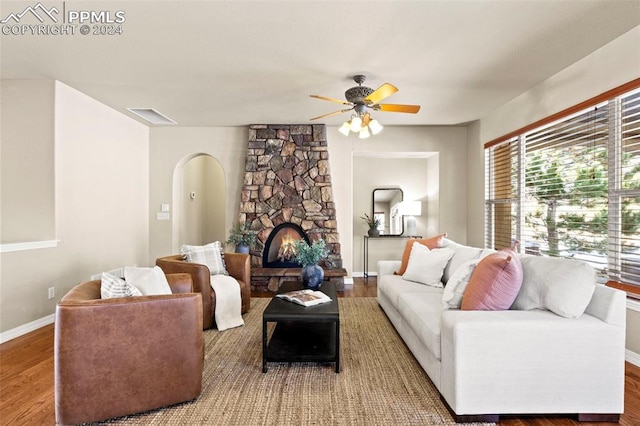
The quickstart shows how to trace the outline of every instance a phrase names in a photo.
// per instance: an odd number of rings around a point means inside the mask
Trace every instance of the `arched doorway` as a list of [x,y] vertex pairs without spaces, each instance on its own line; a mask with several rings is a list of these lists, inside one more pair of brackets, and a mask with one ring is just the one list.
[[226,185],[224,171],[219,161],[209,154],[197,153],[184,158],[175,166],[173,178],[173,201],[174,211],[172,231],[172,244],[175,253],[182,244],[201,245],[217,240],[226,241]]

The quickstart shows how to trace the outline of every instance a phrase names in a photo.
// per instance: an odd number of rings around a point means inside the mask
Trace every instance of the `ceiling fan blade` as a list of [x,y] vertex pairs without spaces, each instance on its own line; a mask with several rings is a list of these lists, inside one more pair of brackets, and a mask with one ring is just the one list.
[[364,116],[362,120],[362,127],[364,127],[368,125],[371,119],[371,117],[369,113],[367,112]]
[[345,109],[336,111],[326,114],[312,118],[309,120],[314,120],[318,119],[335,115],[352,110],[354,108],[347,108],[349,109]]
[[378,88],[363,100],[368,104],[376,104],[380,101],[398,91],[396,87],[388,83],[384,83],[383,85]]
[[311,97],[323,100],[325,100],[341,104],[346,105],[352,105],[352,103],[347,101],[318,95],[308,95]]
[[376,110],[388,112],[394,112],[411,113],[416,114],[420,109],[420,105],[413,105],[391,104],[377,104],[372,107]]

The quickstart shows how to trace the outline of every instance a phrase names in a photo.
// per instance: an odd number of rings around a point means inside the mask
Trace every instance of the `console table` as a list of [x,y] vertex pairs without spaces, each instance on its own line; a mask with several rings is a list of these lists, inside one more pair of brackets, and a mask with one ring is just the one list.
[[369,276],[368,269],[368,260],[369,244],[369,240],[377,240],[398,239],[421,238],[423,236],[415,236],[393,235],[382,235],[375,237],[364,235],[364,248],[363,252],[364,262],[364,276],[367,280]]

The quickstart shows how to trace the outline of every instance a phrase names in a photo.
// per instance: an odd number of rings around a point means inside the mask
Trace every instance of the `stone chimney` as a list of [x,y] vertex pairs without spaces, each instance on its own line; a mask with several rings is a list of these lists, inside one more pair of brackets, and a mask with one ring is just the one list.
[[336,212],[332,189],[325,125],[251,125],[249,129],[249,138],[243,187],[241,193],[240,215],[239,222],[249,222],[251,229],[258,231],[258,241],[255,248],[251,251],[251,267],[262,268],[262,262],[264,245],[273,229],[280,224],[289,222],[300,226],[312,242],[322,237],[326,241],[330,254],[322,266],[326,268],[342,268],[341,252],[336,219]]

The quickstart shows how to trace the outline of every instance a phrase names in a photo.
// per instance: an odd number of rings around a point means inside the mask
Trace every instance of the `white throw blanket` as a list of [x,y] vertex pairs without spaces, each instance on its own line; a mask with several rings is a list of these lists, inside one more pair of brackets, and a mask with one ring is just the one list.
[[216,304],[214,316],[218,331],[220,331],[244,325],[244,321],[241,314],[241,299],[240,286],[236,279],[232,277],[224,275],[211,275],[210,280],[211,286],[216,296]]

